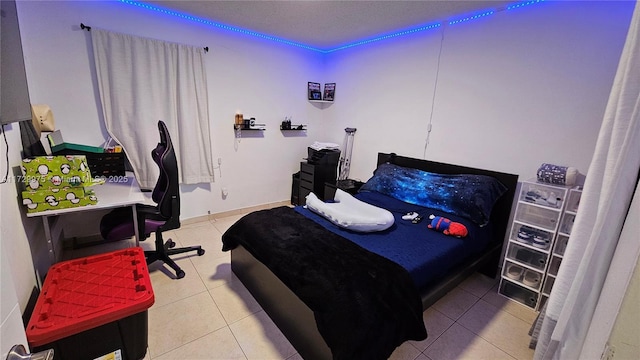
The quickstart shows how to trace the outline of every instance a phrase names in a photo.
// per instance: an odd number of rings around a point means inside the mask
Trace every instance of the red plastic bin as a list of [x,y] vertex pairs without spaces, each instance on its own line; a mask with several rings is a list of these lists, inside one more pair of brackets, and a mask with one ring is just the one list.
[[53,348],[57,358],[68,359],[94,359],[119,350],[123,359],[140,359],[145,356],[147,347],[147,310],[154,304],[154,296],[143,249],[138,246],[112,252],[58,263],[50,268],[26,330],[27,339],[32,349],[40,349]]

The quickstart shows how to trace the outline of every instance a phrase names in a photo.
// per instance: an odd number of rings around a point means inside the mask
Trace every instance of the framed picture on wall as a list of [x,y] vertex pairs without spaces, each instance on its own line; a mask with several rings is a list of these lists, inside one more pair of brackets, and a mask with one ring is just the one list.
[[333,101],[335,96],[335,90],[336,84],[334,83],[325,83],[324,88],[324,93],[323,100],[329,101]]
[[311,100],[322,100],[321,85],[320,83],[310,82],[308,82],[308,99]]

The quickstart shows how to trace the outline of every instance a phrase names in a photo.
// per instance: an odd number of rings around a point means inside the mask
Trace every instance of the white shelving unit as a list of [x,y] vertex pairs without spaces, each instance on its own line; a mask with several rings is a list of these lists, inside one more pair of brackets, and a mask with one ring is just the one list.
[[582,194],[582,190],[576,189],[570,189],[568,195],[565,207],[563,211],[561,220],[557,235],[553,245],[553,250],[551,254],[551,259],[549,267],[544,280],[542,295],[542,299],[543,301],[538,309],[541,307],[549,296],[552,288],[565,252],[577,213],[580,200]]
[[578,207],[581,191],[569,187],[540,183],[532,180],[523,182],[520,191],[503,264],[501,280],[499,288],[500,293],[533,309],[538,310],[542,307],[548,298],[565,250]]

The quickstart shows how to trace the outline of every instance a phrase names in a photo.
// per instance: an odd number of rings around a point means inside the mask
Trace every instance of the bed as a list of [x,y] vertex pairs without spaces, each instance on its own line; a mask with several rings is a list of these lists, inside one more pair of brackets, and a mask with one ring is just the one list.
[[[517,175],[435,162],[379,152],[376,172],[355,197],[359,200],[391,211],[396,222],[384,231],[362,233],[336,226],[326,218],[303,207],[281,207],[247,214],[223,234],[223,250],[230,250],[232,270],[304,359],[385,359],[405,340],[423,340],[427,336],[422,319],[422,312],[474,272],[478,271],[490,277],[496,277],[517,183]],[[404,171],[446,177],[470,177],[486,179],[503,187],[490,203],[485,218],[473,216],[453,205],[457,214],[437,201],[401,197],[387,189],[397,190],[395,176]],[[430,214],[444,217],[466,226],[469,235],[462,238],[445,234],[428,228]],[[417,225],[401,217],[409,212],[418,212],[424,219]],[[425,255],[432,259],[424,261],[414,259]],[[478,190],[468,190],[473,198]]]

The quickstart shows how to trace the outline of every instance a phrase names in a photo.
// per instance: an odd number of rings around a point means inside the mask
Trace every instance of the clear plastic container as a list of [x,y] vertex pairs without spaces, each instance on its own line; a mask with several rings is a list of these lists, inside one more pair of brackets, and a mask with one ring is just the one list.
[[520,194],[520,201],[522,201],[556,209],[561,209],[565,200],[566,188],[546,185],[538,183],[534,183],[524,182],[522,190]]
[[547,263],[547,259],[548,255],[520,245],[519,245],[510,241],[507,253],[507,259],[516,262],[527,265],[537,270],[544,271]]
[[511,239],[520,243],[529,245],[548,253],[549,246],[552,242],[553,236],[552,232],[547,231],[524,224],[514,222],[511,233]]
[[518,204],[518,208],[515,217],[517,221],[526,223],[537,226],[550,231],[555,231],[558,224],[559,216],[559,211],[543,207],[526,204],[522,202]]
[[500,293],[514,300],[532,308],[536,307],[538,299],[538,294],[535,292],[518,285],[509,281],[502,281],[500,288]]

